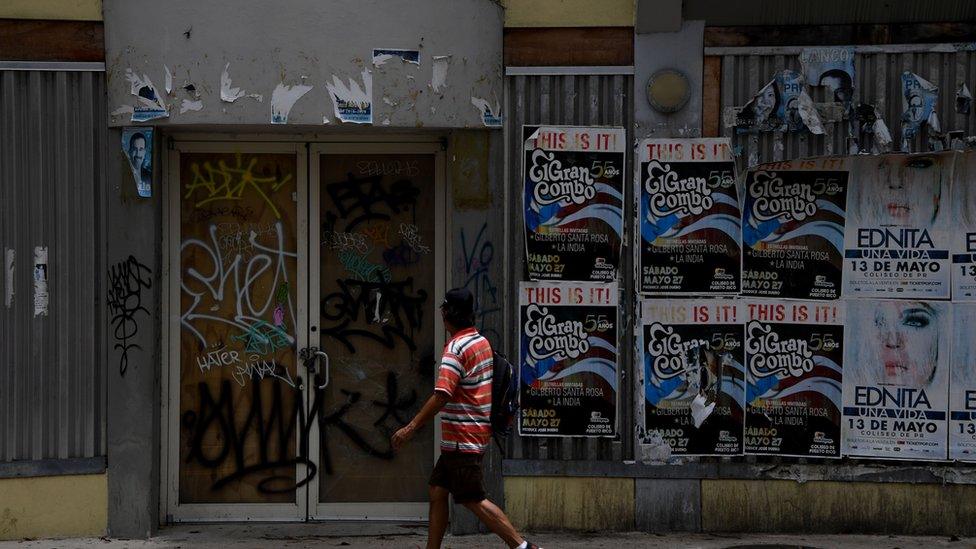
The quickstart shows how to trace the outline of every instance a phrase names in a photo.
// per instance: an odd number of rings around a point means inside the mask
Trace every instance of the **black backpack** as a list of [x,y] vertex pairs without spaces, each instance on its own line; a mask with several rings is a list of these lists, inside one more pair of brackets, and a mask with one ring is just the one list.
[[500,439],[507,437],[510,432],[519,409],[518,394],[518,384],[513,367],[503,353],[493,352],[492,403],[490,421],[494,437],[499,449],[503,450]]

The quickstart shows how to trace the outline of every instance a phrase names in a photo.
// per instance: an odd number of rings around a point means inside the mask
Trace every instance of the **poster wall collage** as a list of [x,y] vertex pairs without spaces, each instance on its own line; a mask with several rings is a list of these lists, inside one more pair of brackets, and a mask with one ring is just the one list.
[[[755,166],[737,178],[728,139],[646,139],[637,144],[633,186],[625,184],[626,132],[621,127],[524,126],[523,197],[527,281],[520,283],[520,436],[618,436],[618,371],[620,367],[618,307],[636,307],[639,315],[636,328],[638,379],[643,378],[643,431],[660,436],[677,456],[768,455],[825,458],[851,457],[976,462],[976,152],[839,156],[785,161]],[[623,304],[617,287],[623,248],[635,253],[637,301]],[[633,245],[624,246],[624,215],[637,215]]]

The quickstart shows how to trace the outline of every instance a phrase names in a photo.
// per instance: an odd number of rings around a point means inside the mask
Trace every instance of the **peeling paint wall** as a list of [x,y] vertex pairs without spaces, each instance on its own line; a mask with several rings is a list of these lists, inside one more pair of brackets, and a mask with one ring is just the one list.
[[516,528],[531,530],[629,531],[634,529],[635,514],[634,479],[624,478],[538,477],[505,477],[506,512]]
[[[372,125],[395,128],[483,128],[483,116],[471,98],[482,98],[493,105],[502,99],[502,7],[486,0],[352,0],[324,3],[311,0],[290,1],[288,10],[269,10],[266,2],[248,0],[233,3],[233,10],[192,1],[107,0],[104,9],[110,126],[131,125],[131,109],[152,100],[131,85],[126,73],[151,81],[169,116],[152,121],[156,124],[231,124],[268,125],[272,123],[272,97],[277,86],[311,86],[311,90],[296,100],[287,118],[287,124],[335,127],[339,123],[327,85],[351,87],[350,81],[365,91],[364,71],[372,81]],[[419,65],[393,58],[377,66],[372,61],[373,48],[402,48],[420,51]],[[446,76],[442,77],[445,61],[438,62],[438,79],[434,80],[434,58],[447,59]],[[166,70],[172,75],[172,92],[165,92]]]

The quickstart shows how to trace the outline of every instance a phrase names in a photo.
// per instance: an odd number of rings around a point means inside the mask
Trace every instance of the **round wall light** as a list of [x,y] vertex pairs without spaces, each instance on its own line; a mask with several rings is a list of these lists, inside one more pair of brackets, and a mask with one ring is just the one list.
[[663,69],[654,73],[649,79],[646,87],[647,99],[652,108],[661,113],[673,113],[682,109],[688,102],[690,98],[690,84],[688,78],[680,71],[673,69]]

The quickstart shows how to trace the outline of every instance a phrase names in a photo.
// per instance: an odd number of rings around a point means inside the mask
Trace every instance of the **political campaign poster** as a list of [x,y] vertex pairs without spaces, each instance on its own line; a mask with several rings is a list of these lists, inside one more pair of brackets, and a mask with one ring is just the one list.
[[701,139],[645,139],[638,146],[638,170],[635,193],[639,198],[640,250],[639,254],[640,292],[645,294],[698,295],[734,295],[739,291],[741,260],[741,216],[731,150],[727,139],[705,138]]
[[153,177],[152,164],[153,127],[127,127],[122,130],[122,151],[128,161],[138,196],[147,198],[152,196],[152,181]]
[[743,303],[745,315],[745,353],[747,384],[745,430],[745,454],[831,458],[840,457],[841,441],[841,416],[845,343],[844,324],[844,302],[750,300]]
[[903,300],[847,300],[847,341],[844,364],[843,423],[843,454],[851,456],[920,460],[943,460],[947,458],[947,416],[952,314],[949,302]]
[[850,46],[839,46],[835,47],[822,47],[804,48],[800,54],[800,60],[802,71],[807,83],[811,86],[824,86],[833,94],[833,99],[846,105],[852,101],[855,81],[854,54],[854,48]]
[[619,268],[623,229],[624,160],[627,144],[623,127],[523,126],[524,153],[523,158],[523,206],[528,277],[532,280],[567,280],[608,282],[616,280]]
[[835,299],[841,296],[842,280],[843,243],[849,182],[849,159],[840,156],[764,164],[750,169],[745,178],[744,188],[745,200],[743,218],[743,267],[742,294],[746,296],[806,299]]
[[801,109],[802,97],[805,93],[803,76],[799,73],[793,71],[785,70],[777,73],[776,80],[779,96],[777,115],[784,125],[786,131],[795,132],[804,130],[806,126],[801,115]]
[[738,133],[752,133],[772,131],[800,131],[806,129],[815,134],[824,134],[823,126],[812,100],[805,90],[805,80],[803,74],[788,70],[782,70],[758,92],[753,97],[747,104],[737,111],[734,124]]
[[937,114],[938,88],[928,81],[916,74],[906,71],[901,76],[903,101],[902,128],[903,139],[910,139],[915,137],[923,125],[928,124],[934,131],[939,131],[940,127]]
[[949,458],[954,460],[976,462],[976,337],[974,337],[974,326],[976,326],[976,303],[960,303],[953,306],[952,364],[949,388]]
[[949,232],[952,220],[949,191],[953,164],[953,153],[912,155],[890,155],[855,157],[848,203],[848,217],[845,234],[844,293],[845,297],[861,297],[927,299],[948,298],[950,293]]
[[617,283],[581,283],[521,282],[520,287],[520,357],[519,364],[520,406],[518,429],[521,436],[567,436],[612,437],[617,433],[618,349],[617,303]]
[[640,351],[644,373],[644,424],[647,434],[656,433],[670,446],[672,455],[739,455],[743,449],[742,431],[745,390],[745,374],[743,366],[743,326],[739,301],[717,299],[703,300],[661,300],[641,301]]
[[951,293],[953,301],[976,301],[976,178],[976,150],[956,154],[952,190],[953,197],[952,201],[953,209],[951,237],[952,241],[952,289]]

